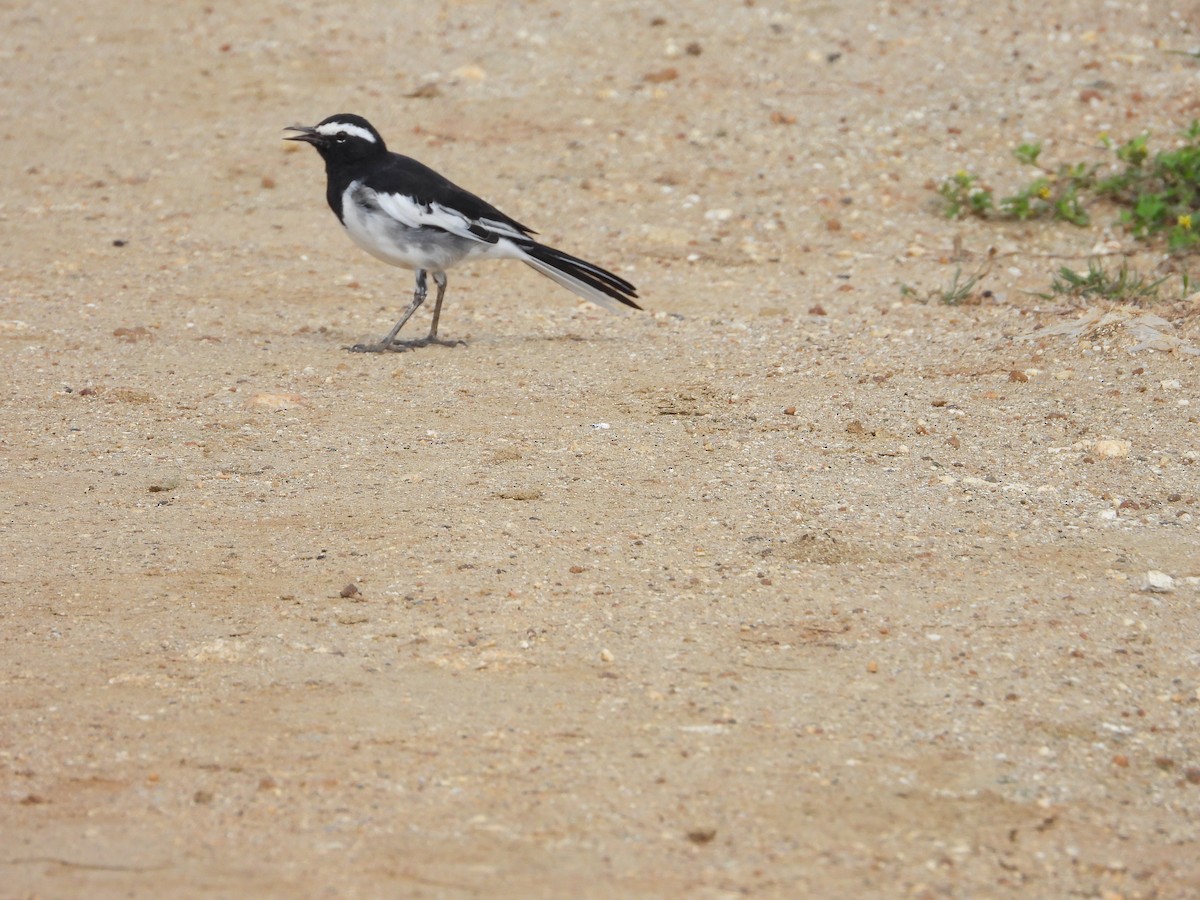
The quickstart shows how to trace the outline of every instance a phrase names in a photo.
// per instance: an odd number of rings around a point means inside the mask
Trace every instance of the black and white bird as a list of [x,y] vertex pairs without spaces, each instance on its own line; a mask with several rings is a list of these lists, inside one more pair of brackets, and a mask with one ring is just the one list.
[[[328,117],[315,126],[290,126],[285,130],[299,132],[285,139],[312,143],[326,163],[327,201],[352,240],[368,253],[390,264],[414,270],[416,283],[412,301],[389,333],[379,343],[354,345],[348,349],[359,352],[401,351],[430,344],[452,345],[459,342],[438,338],[438,324],[447,283],[446,270],[462,262],[475,259],[518,259],[583,298],[617,313],[625,307],[639,309],[635,285],[607,270],[533,240],[535,232],[418,161],[389,151],[378,131],[364,118],[348,113]],[[419,340],[398,341],[397,334],[426,298],[428,273],[438,288],[429,335]]]

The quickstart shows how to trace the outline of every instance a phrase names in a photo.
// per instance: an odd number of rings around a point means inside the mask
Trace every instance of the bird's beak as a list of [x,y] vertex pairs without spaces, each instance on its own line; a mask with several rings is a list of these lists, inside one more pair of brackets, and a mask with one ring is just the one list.
[[323,141],[323,136],[318,133],[315,128],[309,126],[295,125],[288,126],[283,130],[298,132],[298,134],[290,136],[284,138],[285,140],[306,142],[318,147]]

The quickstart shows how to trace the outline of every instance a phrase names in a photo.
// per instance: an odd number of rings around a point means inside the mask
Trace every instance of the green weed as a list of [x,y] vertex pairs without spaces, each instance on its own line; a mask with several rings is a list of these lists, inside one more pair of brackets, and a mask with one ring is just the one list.
[[1158,153],[1151,158],[1146,147],[1146,135],[1128,142],[1116,151],[1118,158],[1127,165],[1125,170],[1100,182],[1096,188],[1097,195],[1111,199],[1121,206],[1120,220],[1127,230],[1140,239],[1164,232],[1170,250],[1182,250],[1200,242],[1193,219],[1200,208],[1200,119],[1184,133],[1187,143],[1177,149]]
[[946,214],[948,218],[960,218],[964,215],[969,214],[984,218],[994,205],[991,190],[979,186],[977,177],[962,170],[939,185],[938,190],[946,205]]
[[1167,280],[1167,276],[1151,281],[1139,273],[1129,269],[1127,262],[1123,260],[1116,271],[1110,271],[1097,260],[1089,260],[1087,272],[1077,272],[1066,266],[1061,267],[1051,283],[1049,292],[1036,295],[1044,299],[1064,298],[1083,299],[1097,298],[1117,303],[1138,304],[1150,303],[1159,299],[1159,289]]
[[1090,223],[1089,205],[1102,199],[1118,206],[1118,222],[1137,239],[1147,240],[1162,234],[1171,251],[1182,251],[1200,243],[1200,120],[1194,121],[1183,134],[1183,146],[1151,154],[1148,135],[1142,134],[1116,147],[1104,136],[1101,145],[1114,156],[1119,168],[1115,174],[1099,178],[1100,164],[1065,163],[1051,171],[1039,163],[1041,144],[1022,144],[1013,151],[1020,163],[1039,169],[1041,173],[1015,193],[997,200],[992,189],[981,185],[978,175],[962,170],[937,186],[948,218],[974,217],[1021,221],[1046,218],[1082,226]]
[[986,266],[967,278],[963,279],[961,266],[957,266],[952,282],[946,287],[933,294],[942,304],[954,306],[960,305],[970,299],[975,292],[976,288],[986,273]]

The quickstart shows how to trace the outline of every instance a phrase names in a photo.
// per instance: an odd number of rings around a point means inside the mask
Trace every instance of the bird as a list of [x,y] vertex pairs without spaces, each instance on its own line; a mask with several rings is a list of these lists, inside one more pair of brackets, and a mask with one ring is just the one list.
[[[446,271],[461,262],[478,259],[518,259],[580,297],[614,312],[641,310],[635,285],[604,268],[536,241],[534,231],[417,160],[388,150],[381,133],[360,115],[341,113],[327,117],[315,126],[291,125],[283,130],[296,133],[284,139],[312,144],[324,161],[327,179],[326,200],[352,241],[369,254],[392,265],[416,271],[413,298],[389,333],[377,343],[356,344],[345,349],[364,353],[400,352],[430,345],[454,346],[465,342],[440,338],[437,331],[447,283]],[[398,333],[426,299],[429,275],[438,288],[428,336],[413,340],[398,340]]]

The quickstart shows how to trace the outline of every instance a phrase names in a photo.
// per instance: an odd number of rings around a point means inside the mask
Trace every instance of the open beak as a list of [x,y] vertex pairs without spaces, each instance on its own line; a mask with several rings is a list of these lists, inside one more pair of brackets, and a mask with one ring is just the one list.
[[309,126],[295,125],[285,127],[284,131],[293,131],[299,133],[283,138],[286,140],[306,142],[317,146],[323,143],[323,136],[318,133],[315,128]]

